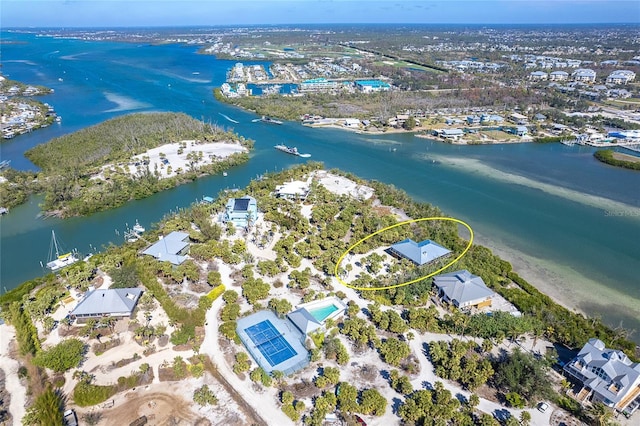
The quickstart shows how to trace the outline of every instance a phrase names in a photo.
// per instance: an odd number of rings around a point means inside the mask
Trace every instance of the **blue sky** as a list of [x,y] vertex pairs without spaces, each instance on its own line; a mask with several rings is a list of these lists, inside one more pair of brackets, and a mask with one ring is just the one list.
[[0,24],[3,28],[37,26],[60,27],[213,25],[336,23],[456,23],[508,24],[547,23],[640,23],[640,1],[636,0],[459,0],[435,1],[413,0],[163,0],[2,0],[0,7]]

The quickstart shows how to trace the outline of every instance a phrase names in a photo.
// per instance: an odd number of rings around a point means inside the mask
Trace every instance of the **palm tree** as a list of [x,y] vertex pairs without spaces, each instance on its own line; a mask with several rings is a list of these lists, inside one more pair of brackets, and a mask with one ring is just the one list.
[[610,409],[600,402],[595,402],[587,411],[588,416],[592,419],[597,426],[605,426],[610,424],[613,415]]

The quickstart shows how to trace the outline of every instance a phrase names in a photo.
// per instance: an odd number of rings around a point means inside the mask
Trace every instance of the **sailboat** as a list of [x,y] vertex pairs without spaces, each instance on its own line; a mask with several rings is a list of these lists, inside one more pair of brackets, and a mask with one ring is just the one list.
[[46,265],[51,271],[55,272],[78,261],[77,253],[71,252],[60,254],[58,242],[55,235],[55,231],[52,230],[52,238],[50,246],[49,255],[49,260]]

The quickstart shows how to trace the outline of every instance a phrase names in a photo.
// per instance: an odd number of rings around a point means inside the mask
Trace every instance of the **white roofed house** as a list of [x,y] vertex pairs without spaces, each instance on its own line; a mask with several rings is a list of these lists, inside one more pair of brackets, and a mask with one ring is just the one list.
[[495,294],[492,290],[488,288],[482,279],[466,270],[461,270],[455,272],[439,275],[433,278],[433,284],[438,290],[440,296],[445,302],[450,303],[456,307],[463,310],[468,310],[474,308],[479,309],[492,306],[492,298]]
[[175,265],[179,265],[187,259],[186,255],[188,251],[190,243],[188,241],[189,233],[174,231],[164,237],[160,237],[159,241],[155,243],[143,251],[142,254],[153,256],[160,261],[168,261]]
[[552,81],[565,81],[569,79],[569,75],[567,72],[563,71],[554,71],[549,74],[549,80]]
[[623,413],[632,414],[640,405],[640,364],[632,362],[625,353],[619,350],[607,349],[602,341],[592,337],[580,351],[576,357],[564,366],[564,372],[581,384],[583,388],[575,395],[581,403],[591,398],[591,402],[601,402],[606,406]]
[[634,80],[636,76],[635,72],[628,70],[616,70],[610,74],[607,78],[606,83],[611,84],[627,84]]
[[529,74],[529,80],[534,81],[546,81],[548,78],[548,73],[541,71],[535,71]]
[[137,303],[143,291],[138,288],[123,288],[121,289],[100,289],[87,292],[84,297],[70,314],[71,318],[76,318],[79,322],[83,322],[89,319],[105,317],[120,317],[122,318],[131,317]]
[[589,83],[595,82],[596,77],[596,73],[594,70],[590,69],[578,69],[572,73],[572,77],[574,81],[577,81]]
[[282,198],[290,200],[305,200],[310,192],[310,187],[309,183],[301,181],[294,181],[290,182],[287,182],[281,185],[276,186],[275,191],[275,196],[278,198]]

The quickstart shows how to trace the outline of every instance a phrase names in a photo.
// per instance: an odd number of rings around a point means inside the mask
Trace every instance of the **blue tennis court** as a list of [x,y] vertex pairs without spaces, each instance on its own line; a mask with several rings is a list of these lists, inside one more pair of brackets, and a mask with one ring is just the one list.
[[297,353],[275,327],[271,323],[268,319],[246,328],[245,331],[255,346],[262,354],[272,367],[277,365],[297,355]]

